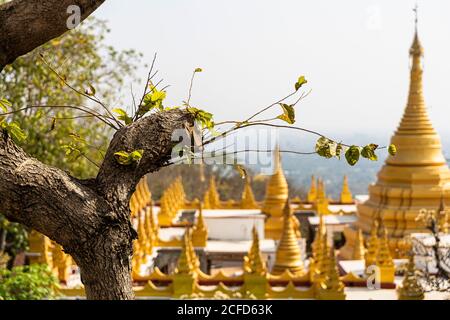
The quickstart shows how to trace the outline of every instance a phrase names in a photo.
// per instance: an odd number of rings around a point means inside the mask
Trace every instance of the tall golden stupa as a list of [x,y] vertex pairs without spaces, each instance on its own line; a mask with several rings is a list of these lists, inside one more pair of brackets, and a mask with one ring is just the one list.
[[405,235],[415,232],[425,232],[422,221],[415,221],[420,209],[437,210],[439,206],[442,193],[447,202],[450,198],[450,171],[442,152],[440,138],[429,119],[423,96],[422,79],[423,71],[421,61],[423,54],[423,48],[419,40],[416,21],[416,28],[413,43],[409,51],[412,61],[408,101],[401,121],[391,140],[397,149],[397,155],[388,157],[378,175],[377,182],[369,187],[369,199],[357,207],[357,213],[358,219],[355,226],[345,230],[346,244],[340,251],[341,258],[350,259],[357,234],[357,228],[361,229],[365,235],[369,233],[374,220],[379,220],[382,226],[386,228],[389,236],[389,245],[393,255],[397,256],[400,241]]
[[279,239],[281,235],[283,227],[283,210],[288,198],[288,186],[281,164],[281,157],[278,144],[274,153],[274,174],[271,175],[266,187],[266,196],[261,211],[269,216],[265,224],[265,237],[270,238]]

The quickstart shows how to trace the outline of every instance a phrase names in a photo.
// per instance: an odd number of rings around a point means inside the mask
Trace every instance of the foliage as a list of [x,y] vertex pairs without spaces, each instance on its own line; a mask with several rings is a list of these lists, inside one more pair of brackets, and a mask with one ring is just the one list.
[[130,165],[137,162],[141,159],[144,152],[145,151],[141,149],[139,150],[135,150],[129,153],[125,151],[114,152],[114,156],[115,156],[118,163],[122,165]]
[[52,299],[57,296],[56,291],[58,284],[57,280],[52,273],[48,266],[44,264],[43,265],[36,264],[28,266],[21,266],[15,267],[11,270],[6,269],[0,270],[0,299],[9,300],[31,300]]
[[20,252],[26,250],[28,247],[28,236],[27,232],[24,227],[17,223],[13,223],[8,220],[2,215],[0,215],[0,254],[5,252],[11,257],[13,257]]
[[[121,103],[121,98],[118,94],[118,89],[128,80],[127,75],[133,78],[141,56],[133,50],[118,51],[104,43],[105,36],[109,31],[105,22],[90,17],[77,28],[58,38],[52,40],[35,50],[17,59],[13,64],[6,66],[0,76],[0,95],[12,103],[12,107],[6,104],[7,109],[19,110],[31,106],[83,106],[88,104],[88,98],[75,93],[64,85],[58,75],[52,72],[40,57],[40,53],[54,66],[58,73],[74,87],[90,96],[101,95],[101,99],[106,103]],[[46,163],[69,171],[73,175],[80,178],[92,177],[97,171],[96,163],[101,162],[103,155],[101,151],[106,147],[110,133],[103,124],[86,115],[81,115],[75,110],[64,108],[30,108],[9,116],[11,121],[6,128],[19,141],[24,137],[18,130],[18,125],[26,131],[27,138],[20,143],[26,152]],[[85,142],[73,140],[73,133],[84,138]],[[69,145],[72,149],[67,159],[61,147],[67,151]],[[4,109],[3,99],[0,107]]]

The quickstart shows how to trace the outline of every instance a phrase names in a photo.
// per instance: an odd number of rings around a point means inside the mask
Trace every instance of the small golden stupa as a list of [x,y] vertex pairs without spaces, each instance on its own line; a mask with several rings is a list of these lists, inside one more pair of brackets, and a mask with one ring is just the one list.
[[288,270],[294,274],[300,274],[304,272],[301,250],[295,233],[293,221],[294,218],[291,209],[289,200],[286,200],[283,214],[284,216],[282,233],[280,241],[277,247],[275,262],[272,272],[274,274],[280,274],[287,270]]
[[247,176],[245,179],[245,184],[241,200],[241,209],[257,209],[258,207],[257,203],[256,203],[254,195],[251,187],[250,178]]
[[354,203],[351,191],[350,190],[348,182],[348,178],[345,174],[343,181],[342,190],[341,189],[340,199],[340,203],[343,204],[352,204]]
[[312,203],[316,200],[317,194],[316,181],[314,175],[312,175],[311,180],[310,188],[307,195],[307,201],[308,203]]
[[439,136],[433,127],[428,115],[423,96],[422,81],[423,70],[421,63],[423,49],[420,43],[416,27],[413,43],[409,52],[412,60],[408,101],[401,121],[391,140],[397,149],[397,155],[388,157],[378,175],[377,182],[369,187],[369,199],[357,207],[358,220],[353,228],[347,228],[344,232],[347,244],[340,250],[341,257],[350,259],[358,229],[361,228],[366,235],[369,233],[373,220],[379,219],[388,232],[390,249],[393,254],[400,252],[399,245],[405,235],[416,232],[425,232],[424,222],[416,220],[421,209],[434,210],[438,207],[442,193],[445,199],[450,199],[450,170],[443,155]]

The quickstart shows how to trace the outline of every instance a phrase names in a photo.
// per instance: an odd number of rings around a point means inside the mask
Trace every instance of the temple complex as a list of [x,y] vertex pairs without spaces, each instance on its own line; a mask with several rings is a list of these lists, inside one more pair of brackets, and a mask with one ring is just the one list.
[[[428,117],[422,91],[422,72],[421,59],[423,52],[416,29],[410,53],[412,61],[408,101],[401,122],[391,140],[398,150],[396,155],[388,157],[374,185],[369,186],[369,198],[362,202],[354,198],[349,186],[349,177],[343,176],[339,196],[335,200],[328,195],[323,177],[312,176],[308,192],[302,200],[299,195],[289,195],[288,183],[282,167],[280,150],[278,146],[273,154],[274,172],[267,179],[264,199],[256,199],[248,176],[242,180],[242,196],[236,201],[219,195],[221,180],[214,176],[200,179],[204,192],[201,197],[192,199],[185,191],[182,177],[174,178],[158,199],[153,199],[146,177],[139,182],[130,200],[130,218],[139,238],[133,242],[132,275],[135,294],[140,299],[218,298],[223,297],[242,299],[317,299],[328,300],[392,298],[421,300],[427,298],[416,276],[417,269],[423,269],[428,263],[428,255],[421,258],[413,255],[409,241],[423,241],[422,252],[430,252],[437,241],[426,233],[425,219],[417,219],[430,214],[435,217],[441,233],[440,245],[450,244],[449,223],[450,171],[442,154],[440,140]],[[26,255],[30,263],[45,263],[50,266],[62,284],[61,293],[69,297],[84,297],[84,291],[76,265],[60,246],[34,231],[29,234],[30,248]],[[368,287],[375,271],[379,283],[376,291]]]
[[399,125],[390,142],[396,145],[397,151],[396,156],[388,156],[383,167],[378,174],[378,178],[375,184],[369,186],[369,199],[357,207],[357,222],[345,231],[346,245],[339,251],[342,258],[351,258],[358,228],[367,236],[375,220],[379,221],[382,226],[387,229],[389,246],[394,256],[399,256],[404,236],[413,233],[426,231],[423,222],[416,219],[421,210],[438,210],[441,204],[450,201],[450,171],[442,152],[440,138],[430,121],[424,100],[422,81],[423,70],[421,61],[424,51],[419,39],[418,33],[416,28],[412,45],[409,52],[412,62],[410,74],[410,82],[409,93],[405,110]]

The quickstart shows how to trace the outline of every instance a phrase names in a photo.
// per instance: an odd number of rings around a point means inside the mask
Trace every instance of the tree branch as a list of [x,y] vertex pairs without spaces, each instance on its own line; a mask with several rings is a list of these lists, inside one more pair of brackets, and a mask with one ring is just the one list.
[[0,6],[0,72],[8,64],[12,63],[16,58],[29,52],[52,39],[57,37],[69,30],[67,26],[67,21],[70,15],[67,10],[69,6],[74,5],[79,6],[81,15],[80,20],[81,22],[100,6],[105,0],[42,0],[38,1],[32,0],[15,0],[6,3]]

